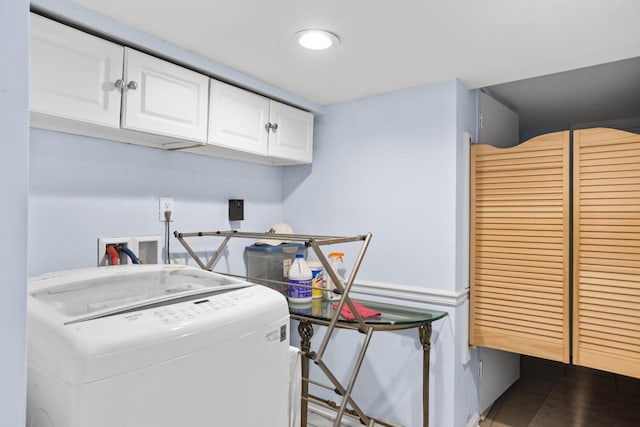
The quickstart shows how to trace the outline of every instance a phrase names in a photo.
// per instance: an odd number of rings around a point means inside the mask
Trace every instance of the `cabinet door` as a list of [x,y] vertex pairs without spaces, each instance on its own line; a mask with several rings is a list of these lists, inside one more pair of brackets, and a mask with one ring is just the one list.
[[209,77],[129,48],[125,48],[125,83],[122,122],[123,128],[202,142],[206,142],[207,124],[208,90]]
[[209,142],[213,144],[264,155],[267,154],[268,131],[265,127],[268,122],[269,100],[261,96],[212,79],[210,93],[209,134]]
[[120,114],[121,94],[114,83],[123,76],[123,48],[117,45],[42,17],[31,14],[30,62],[30,112],[65,118],[117,128],[120,124]]
[[302,163],[312,163],[313,125],[313,114],[286,105],[275,101],[271,101],[270,114],[269,122],[278,127],[274,129],[272,126],[269,138],[269,156],[296,160]]

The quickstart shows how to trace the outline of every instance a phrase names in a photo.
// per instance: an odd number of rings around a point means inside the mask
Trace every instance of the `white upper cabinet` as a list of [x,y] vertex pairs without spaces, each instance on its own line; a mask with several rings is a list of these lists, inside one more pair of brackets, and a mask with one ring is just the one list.
[[70,119],[116,128],[120,127],[120,112],[121,94],[115,83],[121,79],[123,68],[123,47],[33,14],[31,20],[30,65],[30,109],[33,113]]
[[211,79],[209,121],[209,142],[218,145],[263,155],[268,155],[268,133],[265,127],[269,120],[269,103],[268,99],[230,85]]
[[205,143],[207,139],[207,118],[209,77],[143,53],[110,42],[31,13],[30,78],[30,106],[32,126],[106,138],[159,147],[176,140]]
[[313,123],[313,116],[310,112],[303,111],[275,101],[271,101],[269,119],[270,126],[269,145],[269,155],[274,157],[297,160],[301,163],[312,163]]
[[191,152],[264,164],[281,165],[312,163],[313,115],[253,93],[210,78],[210,77],[136,50],[122,46],[31,13],[30,76],[30,126],[173,150],[187,150]]
[[[219,81],[211,80],[209,128],[209,146],[225,147],[266,157],[254,157],[250,160],[271,164],[291,164],[312,163],[313,115],[309,113]],[[221,151],[215,148],[208,149],[203,147],[194,151],[220,156]],[[228,157],[238,158],[237,154]]]
[[129,48],[125,48],[125,80],[122,114],[122,128],[155,133],[171,137],[183,138],[195,141],[207,142],[207,118],[209,77]]

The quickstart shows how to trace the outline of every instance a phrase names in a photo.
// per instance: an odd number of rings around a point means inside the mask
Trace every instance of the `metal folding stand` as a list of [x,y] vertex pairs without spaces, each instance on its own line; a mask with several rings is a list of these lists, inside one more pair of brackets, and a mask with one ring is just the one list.
[[[181,233],[175,230],[174,235],[202,269],[210,270],[222,253],[231,238],[272,239],[299,242],[304,242],[307,247],[311,247],[323,266],[325,272],[332,280],[336,287],[336,292],[340,297],[323,339],[317,351],[303,350],[303,356],[314,362],[332,384],[336,393],[340,395],[342,399],[337,411],[334,427],[339,427],[348,405],[351,407],[350,413],[355,413],[363,424],[372,427],[375,420],[366,415],[354,401],[351,395],[369,344],[374,329],[371,325],[367,325],[349,297],[351,289],[372,237],[372,233],[350,237],[327,236],[292,234],[256,233],[231,231]],[[355,318],[355,328],[365,336],[352,372],[346,387],[340,382],[324,362],[323,357],[332,335],[335,330],[341,311],[345,304],[349,307]],[[363,242],[348,279],[343,285],[321,249],[322,246],[354,242]],[[184,239],[191,237],[223,237],[224,239],[218,248],[205,264]],[[245,277],[249,279],[261,280],[261,278]]]

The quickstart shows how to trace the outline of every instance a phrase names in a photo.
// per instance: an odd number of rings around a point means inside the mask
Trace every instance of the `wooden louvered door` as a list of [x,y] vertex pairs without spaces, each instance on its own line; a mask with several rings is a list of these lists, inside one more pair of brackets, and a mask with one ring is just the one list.
[[610,129],[598,128],[574,131],[574,330],[573,347],[575,364],[640,378],[640,135]]
[[472,345],[489,347],[568,363],[570,342],[569,327],[569,216],[569,132],[561,132],[537,137],[515,147],[502,149],[486,145],[473,145],[471,153],[471,309],[470,340]]

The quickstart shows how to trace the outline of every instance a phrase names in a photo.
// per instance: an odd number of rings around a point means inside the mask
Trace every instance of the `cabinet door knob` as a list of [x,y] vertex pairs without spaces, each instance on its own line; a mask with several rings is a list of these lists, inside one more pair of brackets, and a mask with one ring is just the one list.
[[138,84],[134,81],[130,81],[127,85],[127,88],[131,90],[136,90],[138,88]]
[[121,91],[124,89],[125,83],[122,79],[118,79],[114,84],[117,89]]
[[267,122],[265,125],[265,128],[267,132],[271,131],[276,132],[278,128],[278,124],[276,123]]

